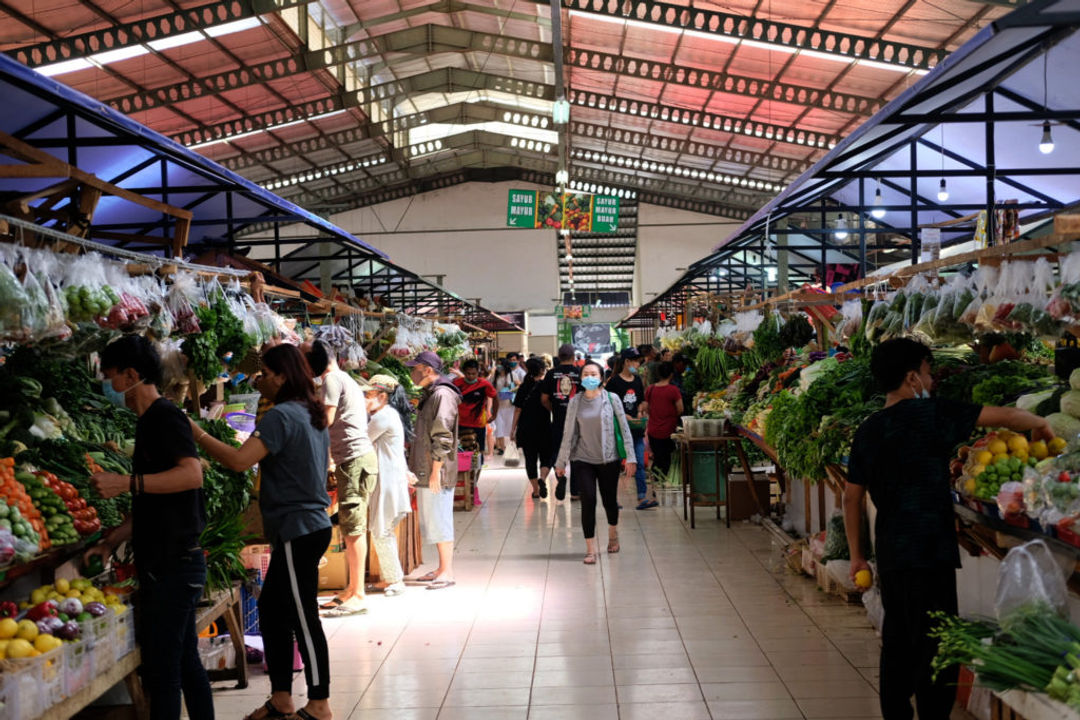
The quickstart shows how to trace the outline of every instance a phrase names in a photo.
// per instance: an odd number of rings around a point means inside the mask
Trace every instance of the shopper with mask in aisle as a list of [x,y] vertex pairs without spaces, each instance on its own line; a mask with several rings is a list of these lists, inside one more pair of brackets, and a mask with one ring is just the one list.
[[[541,385],[541,403],[552,415],[552,437],[551,446],[552,456],[549,460],[549,466],[553,467],[562,442],[567,408],[571,399],[577,391],[581,377],[579,369],[573,364],[576,351],[572,344],[563,344],[558,350],[558,365],[548,371]],[[566,497],[566,474],[558,477],[555,493],[556,499],[561,501]],[[576,483],[571,470],[571,499],[578,499]]]
[[382,585],[374,590],[380,591],[387,597],[397,596],[404,592],[403,574],[395,531],[397,526],[412,510],[409,492],[405,442],[412,439],[411,410],[406,394],[395,377],[380,374],[372,377],[364,393],[369,418],[368,433],[378,457],[378,481],[369,506],[370,519],[369,524],[373,545],[378,559]]
[[[649,416],[646,430],[650,450],[652,454],[654,479],[664,478],[669,471],[675,446],[671,436],[675,431],[684,409],[681,391],[671,381],[674,370],[670,361],[657,364],[656,381],[646,388],[645,397],[649,407]],[[658,506],[654,492],[652,497],[639,504],[638,509],[650,509]]]
[[333,351],[322,341],[316,340],[308,347],[306,357],[316,378],[321,379],[321,388],[331,440],[331,469],[337,485],[339,527],[345,543],[345,556],[349,577],[346,589],[320,606],[331,618],[368,612],[364,590],[365,571],[368,552],[367,544],[369,503],[378,478],[377,458],[367,431],[368,420],[362,387],[349,374],[339,369]]
[[[477,449],[483,459],[486,450],[487,424],[496,420],[499,411],[498,394],[494,386],[487,379],[480,377],[480,367],[477,359],[469,359],[461,364],[463,377],[455,378],[453,382],[461,395],[459,410],[459,431],[470,431],[475,433]],[[474,490],[473,504],[477,506],[481,505],[478,483]]]
[[[244,471],[258,463],[262,473],[259,501],[264,530],[273,551],[258,603],[260,625],[271,685],[271,698],[245,720],[297,717],[303,720],[329,720],[332,716],[329,700],[329,659],[327,643],[319,613],[317,593],[319,564],[331,540],[331,523],[327,511],[330,501],[326,488],[330,449],[326,410],[305,357],[297,347],[284,343],[264,352],[258,390],[275,404],[257,424],[254,434],[238,449],[217,440],[191,423],[197,444],[211,457],[233,471]],[[307,682],[307,705],[295,710],[292,694],[295,643],[299,647]]]
[[461,395],[453,381],[442,374],[443,363],[435,352],[425,351],[404,364],[409,367],[412,383],[423,390],[416,412],[415,435],[408,452],[408,466],[415,479],[421,533],[424,543],[436,544],[439,564],[435,570],[416,578],[417,582],[431,583],[427,589],[442,589],[454,586],[453,563],[454,534],[453,515],[454,494],[457,481],[458,419]]
[[555,465],[556,476],[563,477],[569,461],[572,476],[577,477],[578,489],[581,494],[582,528],[586,543],[585,565],[596,564],[599,555],[595,536],[597,496],[598,491],[606,512],[609,528],[608,553],[619,553],[618,531],[619,509],[617,494],[621,466],[624,458],[627,476],[633,475],[636,470],[632,437],[622,404],[617,396],[601,388],[603,369],[598,363],[591,362],[582,367],[581,392],[575,395],[568,404],[562,442]]
[[102,351],[100,359],[104,394],[114,404],[138,414],[132,476],[98,472],[90,480],[102,498],[112,498],[129,491],[132,496],[132,514],[122,525],[108,532],[101,543],[85,555],[87,559],[96,554],[106,560],[121,542],[131,541],[140,587],[136,632],[142,654],[141,675],[148,695],[151,720],[180,720],[182,695],[189,717],[214,719],[211,687],[199,656],[195,619],[206,581],[205,556],[199,542],[206,518],[202,488],[203,474],[190,425],[183,411],[158,393],[161,372],[159,356],[149,340],[133,334],[114,341]]
[[545,366],[540,358],[534,357],[526,361],[527,376],[515,395],[512,435],[523,453],[527,477],[532,485],[532,498],[537,499],[547,498],[548,493],[546,482],[550,471],[551,455],[551,412],[541,403],[541,387],[545,372]]
[[638,374],[641,363],[641,358],[636,349],[631,347],[624,350],[616,360],[616,371],[607,383],[606,389],[617,396],[621,400],[632,435],[636,465],[635,479],[639,509],[647,503],[648,488],[645,464],[645,430],[649,404],[645,400],[645,388]]
[[512,436],[513,407],[512,403],[518,383],[514,379],[513,372],[514,368],[509,361],[502,361],[496,367],[493,384],[497,393],[497,409],[494,420],[495,453],[504,456]]

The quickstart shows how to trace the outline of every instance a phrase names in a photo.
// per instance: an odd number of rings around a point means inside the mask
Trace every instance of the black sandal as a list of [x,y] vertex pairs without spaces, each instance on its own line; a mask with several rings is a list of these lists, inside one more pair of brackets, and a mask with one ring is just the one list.
[[295,717],[300,718],[300,720],[320,720],[309,713],[303,708],[300,709],[295,712]]
[[272,704],[272,700],[268,699],[261,708],[245,716],[244,720],[254,720],[254,715],[260,710],[265,709],[267,714],[258,720],[272,720],[287,719],[296,717],[296,713],[286,713],[279,710]]

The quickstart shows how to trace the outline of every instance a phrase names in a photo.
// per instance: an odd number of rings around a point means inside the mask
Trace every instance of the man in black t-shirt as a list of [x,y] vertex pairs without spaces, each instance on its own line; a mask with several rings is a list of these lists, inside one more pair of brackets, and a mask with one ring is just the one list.
[[137,635],[141,650],[143,682],[150,699],[151,720],[180,720],[181,694],[191,717],[214,719],[214,710],[209,682],[198,653],[195,618],[206,580],[206,563],[199,539],[206,523],[201,466],[189,422],[183,411],[157,392],[161,371],[157,352],[145,337],[130,335],[113,342],[101,353],[102,390],[108,400],[138,414],[132,476],[101,472],[94,475],[91,482],[102,497],[111,498],[125,492],[132,492],[132,515],[86,555],[108,556],[121,542],[131,540],[140,585]]
[[645,510],[658,505],[655,501],[650,501],[647,496],[648,490],[644,453],[647,408],[644,385],[639,375],[642,359],[636,348],[632,347],[623,350],[616,363],[615,370],[605,388],[619,397],[622,401],[632,436],[636,458],[635,480],[639,505],[637,509]]
[[958,612],[955,570],[960,564],[948,467],[956,446],[967,441],[976,427],[1005,427],[1017,432],[1031,431],[1034,440],[1054,437],[1047,420],[1016,408],[988,407],[930,397],[932,355],[928,347],[907,338],[887,341],[876,347],[870,364],[874,378],[886,394],[885,408],[868,418],[855,433],[849,464],[849,475],[844,494],[845,527],[850,550],[852,579],[859,570],[869,570],[860,532],[865,519],[865,496],[868,490],[877,512],[875,546],[879,584],[885,613],[880,670],[880,703],[884,720],[912,720],[911,695],[915,695],[920,720],[948,720],[956,695],[957,669],[940,673],[936,682],[932,682],[930,663],[937,651],[937,641],[927,635],[931,628],[930,611]]
[[[561,446],[567,408],[570,400],[576,394],[580,380],[580,369],[574,365],[575,349],[572,344],[563,344],[558,351],[558,364],[547,373],[541,385],[541,402],[552,414],[552,441],[549,467],[554,467],[556,458]],[[557,500],[564,500],[566,491],[566,474],[557,479],[555,495]],[[578,499],[577,487],[575,479],[570,477],[571,499]]]

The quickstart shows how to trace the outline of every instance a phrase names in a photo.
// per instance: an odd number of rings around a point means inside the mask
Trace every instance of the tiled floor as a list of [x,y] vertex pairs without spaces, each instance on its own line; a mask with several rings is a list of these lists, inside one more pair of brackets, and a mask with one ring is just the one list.
[[[471,513],[457,513],[456,587],[436,592],[413,587],[401,598],[371,597],[367,616],[324,621],[331,647],[332,704],[337,720],[517,720],[713,719],[717,720],[852,719],[880,717],[876,689],[878,642],[861,607],[848,606],[819,592],[811,581],[785,572],[769,532],[743,523],[728,529],[702,512],[693,531],[683,524],[680,507],[635,512],[632,492],[624,488],[619,555],[603,554],[597,566],[584,566],[578,504],[531,500],[522,470],[485,470],[480,486],[486,504]],[[246,690],[219,689],[215,694],[219,718],[240,717],[263,701],[269,686],[260,672]],[[302,673],[295,682],[298,695],[305,692]],[[605,539],[603,519],[597,533]]]

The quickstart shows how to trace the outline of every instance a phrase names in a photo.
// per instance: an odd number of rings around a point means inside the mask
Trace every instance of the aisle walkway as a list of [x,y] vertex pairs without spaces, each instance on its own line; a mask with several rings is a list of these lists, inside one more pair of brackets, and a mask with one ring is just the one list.
[[[697,530],[689,531],[676,507],[635,512],[632,492],[624,492],[619,555],[603,555],[598,566],[584,566],[577,504],[529,499],[522,470],[485,470],[480,487],[486,503],[473,513],[457,513],[457,587],[436,592],[413,587],[400,598],[371,597],[369,615],[325,621],[331,644],[332,700],[336,720],[561,720],[712,719],[879,718],[876,684],[878,642],[861,609],[820,594],[812,582],[784,571],[769,532],[745,523],[726,531],[716,520],[699,518]],[[260,671],[249,689],[215,692],[219,719],[240,717],[263,701],[269,684]],[[434,558],[434,548],[425,548],[425,558]],[[295,686],[303,693],[302,673]],[[597,534],[605,539],[603,520]]]

